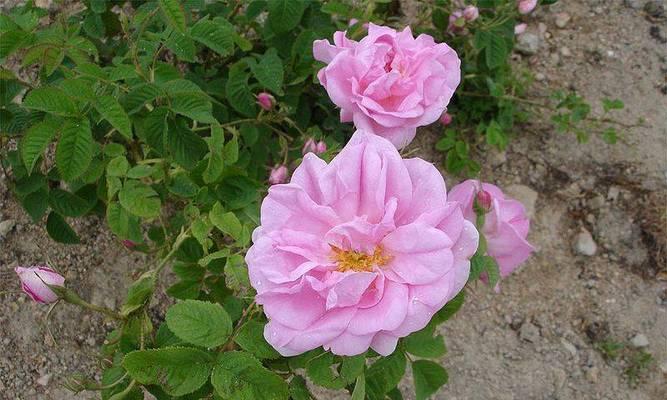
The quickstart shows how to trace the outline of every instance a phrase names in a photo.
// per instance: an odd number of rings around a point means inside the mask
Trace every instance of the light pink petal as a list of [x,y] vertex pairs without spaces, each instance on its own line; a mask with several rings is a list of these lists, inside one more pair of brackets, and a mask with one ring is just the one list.
[[350,322],[348,330],[351,333],[357,335],[364,335],[383,330],[393,330],[404,321],[407,310],[407,303],[408,289],[406,285],[400,284],[385,280],[385,287],[383,296],[379,303],[373,307],[358,310]]
[[324,346],[325,350],[330,349],[333,354],[344,356],[355,356],[364,353],[370,346],[374,336],[372,333],[364,335],[355,335],[346,331],[339,336],[328,343]]
[[378,332],[373,338],[371,344],[371,348],[378,353],[384,356],[387,356],[394,352],[396,348],[398,340],[398,337],[382,332]]

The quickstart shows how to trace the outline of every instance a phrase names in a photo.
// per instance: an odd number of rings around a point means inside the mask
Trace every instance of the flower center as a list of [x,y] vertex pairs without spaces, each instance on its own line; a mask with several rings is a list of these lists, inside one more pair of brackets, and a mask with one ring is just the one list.
[[350,271],[359,272],[371,272],[376,265],[378,267],[386,265],[391,260],[391,256],[384,254],[383,248],[379,246],[375,248],[373,254],[365,254],[367,253],[351,250],[344,250],[330,244],[333,252],[333,259],[338,263],[338,272],[346,272]]

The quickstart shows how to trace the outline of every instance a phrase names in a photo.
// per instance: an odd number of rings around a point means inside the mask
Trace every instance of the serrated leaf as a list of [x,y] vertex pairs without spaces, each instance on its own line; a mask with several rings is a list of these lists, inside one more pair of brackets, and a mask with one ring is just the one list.
[[432,320],[436,325],[446,321],[452,317],[455,313],[459,311],[463,304],[465,299],[465,292],[461,291],[453,298],[444,305],[434,316]]
[[416,400],[425,400],[436,392],[439,388],[447,383],[448,379],[448,375],[445,369],[441,366],[434,362],[426,360],[417,360],[412,363],[412,366],[416,396]]
[[208,215],[212,223],[221,231],[229,235],[236,240],[240,237],[242,229],[241,223],[233,212],[225,212],[221,204],[217,201]]
[[76,233],[69,225],[62,216],[52,211],[47,218],[46,228],[49,236],[58,242],[68,244],[76,244],[81,241]]
[[358,377],[357,378],[354,389],[351,396],[351,400],[365,400],[366,397],[365,392],[365,378],[363,374]]
[[66,116],[72,116],[78,114],[78,108],[72,99],[65,95],[65,94],[61,89],[53,87],[41,87],[30,91],[27,95],[22,104],[26,108],[42,111],[52,114]]
[[165,43],[165,46],[173,52],[177,57],[183,61],[190,62],[194,62],[196,55],[196,47],[194,42],[192,38],[180,32],[176,31],[172,31]]
[[222,56],[226,56],[232,53],[234,49],[233,29],[229,23],[222,19],[218,18],[213,20],[201,19],[195,25],[191,27],[190,32],[191,36],[197,41],[205,45]]
[[239,255],[233,255],[229,257],[228,256],[224,271],[226,283],[229,288],[234,290],[238,290],[242,287],[247,287],[249,284],[248,270],[243,257]]
[[197,163],[203,159],[207,151],[207,146],[205,141],[198,135],[187,127],[180,123],[175,123],[169,120],[166,138],[166,147],[173,156],[175,161],[188,170],[194,169]]
[[110,160],[106,167],[107,176],[116,177],[125,177],[129,168],[129,163],[124,155],[120,155]]
[[37,191],[31,193],[24,197],[21,201],[22,205],[26,211],[31,217],[34,223],[39,221],[45,213],[48,208],[48,190],[44,188]]
[[161,89],[152,83],[145,83],[134,87],[132,89],[129,93],[124,96],[123,100],[123,104],[130,115],[139,111],[149,102],[161,95]]
[[68,217],[78,217],[84,215],[94,207],[95,202],[83,198],[67,191],[58,188],[50,189],[49,196],[49,203],[52,209],[61,215]]
[[212,114],[212,103],[208,98],[202,95],[196,95],[192,93],[183,93],[172,96],[171,103],[171,108],[175,113],[183,115],[200,122],[207,123],[215,123],[217,122]]
[[491,33],[488,37],[488,42],[485,48],[485,55],[486,63],[489,69],[494,69],[501,66],[505,64],[509,52],[507,48],[506,43],[503,37],[497,34]]
[[275,359],[280,358],[280,354],[269,345],[266,341],[263,334],[264,330],[264,324],[254,320],[250,320],[244,324],[234,338],[234,341],[244,350],[252,354],[259,359]]
[[159,0],[158,2],[163,15],[167,24],[174,28],[180,32],[184,32],[186,28],[186,24],[185,15],[182,4],[177,0]]
[[221,354],[211,376],[211,381],[218,395],[224,398],[239,400],[286,400],[290,397],[287,383],[279,376],[262,366],[262,364],[249,354],[244,352],[232,351]]
[[159,107],[151,112],[142,120],[137,125],[137,136],[138,136],[160,155],[165,154],[166,147],[167,117],[169,113],[168,109],[164,107]]
[[89,123],[87,119],[76,121],[67,121],[62,128],[60,139],[56,148],[55,158],[57,167],[63,180],[67,181],[71,181],[77,178],[86,171],[93,157],[93,139]]
[[340,371],[337,375],[333,371],[332,366],[335,360],[332,353],[328,352],[312,358],[306,364],[306,370],[309,378],[315,383],[322,386],[333,389],[339,389],[351,384],[363,372],[365,364],[365,354],[352,357],[343,357],[340,366]]
[[121,309],[121,314],[126,316],[142,307],[150,300],[155,288],[156,278],[154,274],[149,272],[143,275],[130,286],[124,303]]
[[124,208],[132,214],[141,217],[150,218],[159,216],[161,209],[161,202],[155,191],[150,187],[136,181],[127,181],[121,190],[119,191],[118,196],[120,203]]
[[309,400],[314,399],[308,388],[305,379],[299,375],[295,375],[292,379],[289,384],[289,390],[290,398],[294,400]]
[[380,359],[373,363],[366,373],[366,394],[368,399],[373,400],[383,400],[385,394],[397,386],[405,372],[406,366],[406,359],[404,353],[400,351],[396,351],[388,356]]
[[239,152],[239,148],[237,136],[234,136],[229,142],[225,144],[223,151],[223,158],[226,165],[231,165],[235,164],[238,160]]
[[193,348],[170,347],[159,349],[134,351],[126,355],[122,364],[132,378],[143,384],[156,384],[161,386],[170,396],[180,396],[192,393],[206,383],[213,366],[213,358],[209,353]]
[[303,1],[287,0],[273,0],[268,2],[268,10],[269,14],[268,18],[268,22],[272,30],[278,33],[286,32],[296,27],[299,23],[305,10],[308,6],[308,3]]
[[433,336],[433,330],[432,326],[427,326],[427,327],[419,331],[413,333],[403,340],[406,351],[416,356],[426,358],[436,358],[440,357],[446,353],[446,348],[443,337],[441,335]]
[[25,165],[29,174],[33,170],[34,166],[49,144],[51,142],[62,125],[62,121],[52,118],[48,118],[43,121],[30,127],[21,141],[21,154]]
[[219,304],[195,300],[186,300],[176,304],[169,308],[166,315],[166,321],[170,330],[177,336],[187,342],[195,345],[209,348],[213,348],[224,344],[232,333],[232,323],[230,318],[226,311]]
[[132,133],[131,122],[127,114],[115,98],[108,96],[103,96],[98,99],[95,108],[100,114],[105,119],[120,133],[127,139],[132,139]]
[[270,48],[260,59],[258,64],[251,64],[252,71],[259,83],[271,91],[278,94],[282,94],[282,88],[284,76],[284,68],[281,58],[279,57],[275,48]]
[[122,239],[128,239],[137,243],[142,241],[142,237],[139,218],[131,214],[127,211],[117,202],[112,202],[107,206],[106,215],[107,223],[112,232]]
[[226,85],[226,93],[229,104],[238,112],[248,117],[252,117],[256,115],[255,99],[248,85],[249,74],[241,63],[238,63],[230,68],[229,75]]

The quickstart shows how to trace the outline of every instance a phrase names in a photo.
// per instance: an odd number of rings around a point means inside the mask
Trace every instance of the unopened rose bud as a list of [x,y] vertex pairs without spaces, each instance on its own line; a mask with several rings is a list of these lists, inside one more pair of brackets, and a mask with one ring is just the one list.
[[515,26],[514,31],[515,35],[519,35],[525,32],[527,27],[527,24],[525,23],[520,23]]
[[325,142],[323,141],[319,141],[316,146],[316,150],[315,153],[317,154],[321,154],[327,151],[327,146]]
[[273,107],[275,103],[275,98],[270,94],[266,92],[262,92],[257,95],[257,104],[263,109],[267,111],[271,110]]
[[467,5],[469,6],[466,6],[463,12],[463,17],[464,15],[465,20],[471,22],[475,20],[479,17],[479,11],[477,7],[472,5]]
[[534,10],[537,4],[537,0],[519,0],[518,5],[518,10],[520,14],[528,14]]
[[133,249],[136,245],[133,241],[129,240],[125,239],[127,240],[123,240],[122,243],[125,247],[129,249]]
[[20,267],[16,267],[15,270],[22,284],[22,290],[36,302],[44,304],[50,304],[57,301],[59,297],[48,285],[64,287],[65,278],[47,266],[34,266],[29,268]]
[[354,18],[353,18],[349,20],[348,25],[350,27],[354,26],[355,25],[359,22],[358,19]]
[[439,119],[442,125],[446,126],[452,123],[453,119],[452,115],[446,112],[444,112]]
[[461,10],[457,10],[452,13],[449,17],[449,21],[448,30],[452,32],[458,32],[462,31],[465,26],[465,19]]
[[483,210],[484,212],[488,212],[491,210],[492,204],[492,198],[489,192],[486,191],[482,189],[477,193],[476,198],[476,202],[477,206]]
[[284,183],[287,181],[287,177],[288,171],[286,166],[282,165],[275,167],[271,170],[269,179],[269,183],[273,185],[274,184],[279,184]]
[[309,138],[304,144],[303,148],[302,149],[302,154],[304,155],[310,152],[317,153],[317,145],[314,139],[313,138]]

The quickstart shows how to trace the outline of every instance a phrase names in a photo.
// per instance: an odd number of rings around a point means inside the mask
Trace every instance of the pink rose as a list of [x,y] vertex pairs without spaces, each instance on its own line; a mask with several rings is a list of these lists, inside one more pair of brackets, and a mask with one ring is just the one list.
[[309,138],[304,144],[304,145],[302,149],[302,154],[304,155],[310,152],[316,152],[317,148],[317,144],[313,138]]
[[460,81],[460,61],[455,51],[443,43],[436,43],[431,36],[424,34],[414,38],[408,26],[401,33],[389,28],[370,23],[367,36],[359,42],[347,39],[344,32],[335,32],[333,46],[326,40],[316,40],[313,45],[314,58],[328,64],[318,72],[318,77],[334,104],[341,108],[341,122],[353,121],[357,129],[385,137],[399,148],[406,146],[414,138],[417,127],[429,124],[437,120],[445,109]]
[[263,109],[267,111],[271,110],[273,107],[275,103],[275,98],[270,94],[266,92],[262,92],[257,95],[257,104]]
[[533,11],[536,7],[537,3],[537,0],[519,0],[518,3],[518,7],[517,5],[520,14],[528,14]]
[[[530,256],[534,249],[526,240],[530,222],[526,215],[524,207],[519,201],[506,198],[503,193],[497,186],[482,182],[481,189],[490,196],[490,210],[485,217],[485,223],[481,231],[484,235],[488,245],[487,254],[494,258],[499,265],[501,277],[505,278]],[[468,180],[453,187],[449,194],[449,200],[459,202],[462,208],[465,219],[469,221],[475,221],[476,217],[473,207],[475,196],[481,202],[486,202],[485,195],[479,196],[480,182],[475,180]]]
[[453,119],[452,115],[446,112],[442,114],[440,118],[440,121],[442,125],[446,126],[452,123]]
[[478,234],[473,224],[464,220],[459,204],[448,202],[443,177],[432,164],[417,158],[403,160],[390,141],[358,130],[342,151],[328,164],[312,153],[307,154],[288,184],[272,186],[261,207],[261,225],[253,233],[253,244],[246,256],[251,284],[257,291],[256,301],[262,305],[269,320],[264,332],[265,339],[284,356],[293,356],[321,346],[337,355],[358,355],[371,348],[383,355],[392,354],[399,339],[425,327],[436,312],[463,288],[469,275],[470,257],[475,253],[478,243]]
[[465,20],[471,22],[475,20],[479,17],[479,11],[477,7],[472,5],[467,5],[469,6],[466,6],[463,12],[463,17],[464,15]]
[[275,167],[271,170],[269,178],[269,182],[271,185],[283,183],[287,181],[287,177],[288,173],[287,167],[283,165],[282,165]]
[[515,35],[519,35],[525,32],[527,27],[527,24],[525,23],[520,23],[515,26],[514,31]]
[[56,272],[52,269],[46,266],[34,266],[29,268],[21,267],[16,267],[15,270],[21,282],[23,292],[30,296],[35,301],[44,304],[50,304],[56,302],[59,297],[46,285],[60,286],[64,286],[64,277]]

